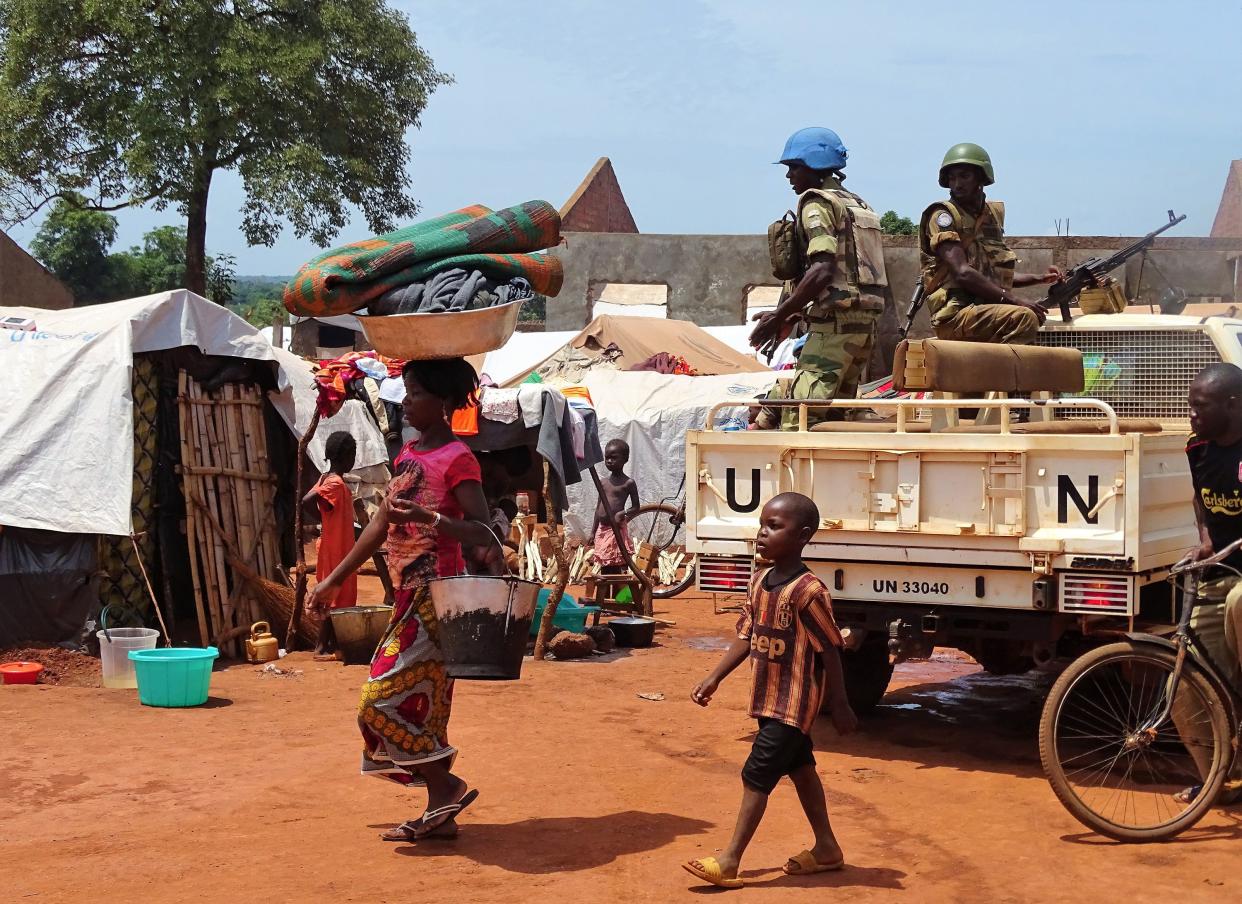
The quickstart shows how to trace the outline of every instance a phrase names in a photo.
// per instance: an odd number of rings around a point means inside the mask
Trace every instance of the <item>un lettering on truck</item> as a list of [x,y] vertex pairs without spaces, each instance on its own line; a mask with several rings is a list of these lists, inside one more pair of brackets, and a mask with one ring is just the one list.
[[[1176,621],[1174,598],[1166,579],[1173,563],[1198,542],[1185,444],[1189,431],[1186,392],[1202,366],[1220,361],[1242,364],[1242,322],[1232,319],[1118,314],[1077,316],[1071,326],[1051,322],[1040,335],[1036,350],[1014,353],[1014,359],[1055,361],[1064,376],[1072,348],[1080,353],[1084,389],[1078,394],[1031,385],[968,397],[934,386],[925,345],[911,366],[929,382],[927,395],[834,402],[862,419],[799,431],[691,431],[687,438],[686,551],[698,556],[699,587],[713,593],[738,594],[756,568],[754,540],[762,504],[783,490],[801,492],[816,500],[822,520],[803,556],[828,587],[850,641],[842,660],[851,702],[865,707],[879,701],[895,662],[929,656],[936,645],[963,649],[996,675],[1020,672],[1144,626]],[[955,360],[958,375],[970,371],[970,348],[935,348],[936,355]],[[1040,384],[1041,370],[1036,366],[1024,372],[1029,384]]]
[[1032,570],[1037,559],[1052,568],[1069,568],[1074,557],[1107,557],[1130,561],[1137,571],[1165,564],[1168,556],[1194,542],[1193,516],[1185,517],[1191,487],[1183,452],[1185,436],[1133,434],[1082,436],[953,436],[951,449],[938,434],[889,434],[878,449],[875,437],[865,434],[803,434],[793,449],[776,436],[753,430],[750,434],[696,433],[691,439],[688,463],[699,477],[689,494],[688,547],[696,553],[737,555],[752,552],[761,504],[783,490],[805,493],[816,501],[824,517],[806,553],[808,558],[927,565],[945,564],[948,556],[982,565]]

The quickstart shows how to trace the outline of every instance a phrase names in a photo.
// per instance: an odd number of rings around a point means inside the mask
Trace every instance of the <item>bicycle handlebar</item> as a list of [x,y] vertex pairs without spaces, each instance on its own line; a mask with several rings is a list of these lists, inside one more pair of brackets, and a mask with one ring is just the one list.
[[1170,574],[1176,575],[1192,571],[1200,571],[1218,564],[1242,547],[1242,537],[1227,546],[1222,550],[1206,558],[1197,560],[1192,558],[1193,553],[1189,553],[1171,567]]

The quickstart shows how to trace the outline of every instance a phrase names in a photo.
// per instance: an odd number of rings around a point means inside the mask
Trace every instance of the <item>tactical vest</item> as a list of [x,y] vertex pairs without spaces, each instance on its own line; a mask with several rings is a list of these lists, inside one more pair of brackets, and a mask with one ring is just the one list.
[[[1003,233],[1005,209],[1002,201],[986,201],[984,212],[975,217],[950,201],[939,201],[929,206],[921,217],[919,237],[922,266],[922,280],[933,322],[943,322],[971,301],[966,292],[958,286],[949,266],[938,259],[930,246],[930,218],[944,210],[953,218],[951,229],[959,235],[968,264],[1003,288],[1012,288],[1017,257],[1004,242]],[[937,317],[943,311],[946,316]]]
[[850,226],[839,234],[830,284],[808,310],[810,317],[833,317],[842,306],[867,313],[868,317],[883,309],[883,299],[888,283],[884,261],[882,233],[879,217],[860,197],[842,189],[810,189],[800,195],[796,212],[769,226],[769,250],[774,274],[779,278],[797,280],[807,267],[805,251],[809,240],[801,230],[802,207],[814,196],[836,201],[845,207]]

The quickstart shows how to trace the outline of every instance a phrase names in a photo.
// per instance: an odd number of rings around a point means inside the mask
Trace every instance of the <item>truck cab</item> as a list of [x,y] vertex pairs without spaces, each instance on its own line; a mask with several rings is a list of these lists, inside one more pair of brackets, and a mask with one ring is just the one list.
[[715,593],[743,593],[755,568],[754,538],[761,506],[780,491],[802,492],[816,500],[823,520],[804,556],[832,593],[837,620],[850,631],[845,663],[850,700],[862,711],[880,701],[896,661],[929,656],[935,645],[961,649],[994,674],[1017,673],[1133,629],[1176,620],[1167,569],[1198,540],[1184,449],[1189,430],[1187,390],[1195,375],[1210,362],[1242,362],[1242,320],[1117,314],[1081,316],[1068,326],[1050,320],[1035,346],[1022,347],[921,340],[901,344],[895,364],[894,385],[904,391],[892,398],[839,401],[832,404],[869,418],[828,422],[800,432],[693,430],[687,440],[687,549],[698,556],[698,587]]

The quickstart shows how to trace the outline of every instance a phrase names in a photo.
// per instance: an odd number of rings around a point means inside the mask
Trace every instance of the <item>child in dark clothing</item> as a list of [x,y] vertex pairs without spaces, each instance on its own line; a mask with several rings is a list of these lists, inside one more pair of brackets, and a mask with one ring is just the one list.
[[[621,439],[614,439],[606,444],[604,461],[610,475],[602,482],[603,491],[616,518],[616,525],[628,552],[633,552],[633,545],[628,533],[626,522],[640,505],[636,482],[623,472],[631,454],[628,444]],[[595,560],[605,572],[620,572],[625,565],[625,560],[607,517],[607,513],[602,498],[597,507],[592,528],[593,544]],[[626,502],[632,499],[632,505],[627,511]]]
[[839,648],[843,642],[834,620],[828,590],[802,561],[802,551],[819,527],[819,514],[813,500],[799,493],[780,493],[762,510],[756,544],[759,555],[773,564],[753,577],[734,642],[714,670],[691,692],[695,703],[707,707],[720,682],[748,658],[752,661],[752,689],[750,715],[758,719],[759,728],[749,757],[742,770],[743,800],[732,839],[720,856],[694,859],[682,867],[700,879],[723,888],[742,887],[738,872],[740,860],[763,816],[770,794],[783,776],[790,776],[815,836],[814,846],[789,858],[783,869],[790,876],[840,869],[845,861],[830,824],[824,790],[815,766],[810,731],[825,694],[834,726],[842,735],[853,731],[858,722],[846,698]]

